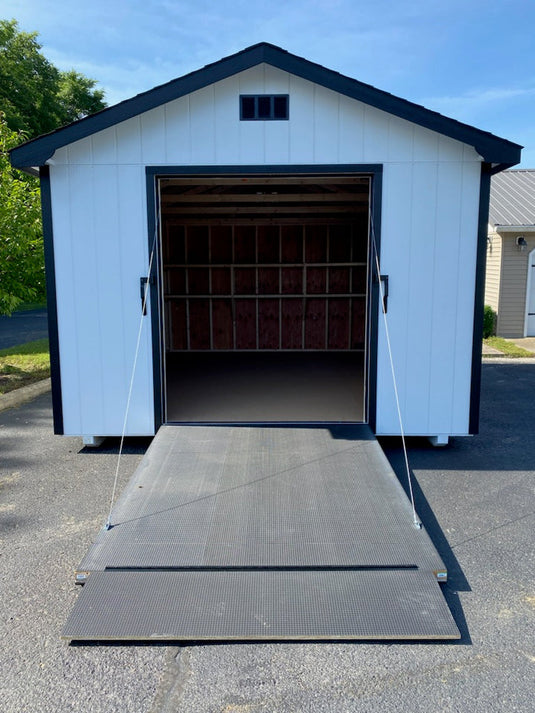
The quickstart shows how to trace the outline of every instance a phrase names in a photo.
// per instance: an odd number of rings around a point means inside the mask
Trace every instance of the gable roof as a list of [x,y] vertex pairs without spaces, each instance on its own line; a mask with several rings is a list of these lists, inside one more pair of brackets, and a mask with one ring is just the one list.
[[485,161],[496,165],[497,171],[520,162],[521,146],[435,112],[292,54],[274,45],[264,42],[252,46],[191,73],[150,90],[55,131],[14,148],[11,152],[11,162],[14,167],[24,169],[44,165],[57,149],[214,83],[220,81],[259,64],[265,63],[394,115],[472,146]]
[[509,170],[492,177],[491,184],[489,216],[489,222],[494,226],[508,226],[531,227],[535,226],[535,169],[518,169],[516,170]]

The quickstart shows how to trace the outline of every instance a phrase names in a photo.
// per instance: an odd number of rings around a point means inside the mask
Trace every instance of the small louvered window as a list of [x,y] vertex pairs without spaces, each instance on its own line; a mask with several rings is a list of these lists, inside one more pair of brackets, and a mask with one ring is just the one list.
[[240,120],[288,120],[289,116],[289,95],[240,95]]

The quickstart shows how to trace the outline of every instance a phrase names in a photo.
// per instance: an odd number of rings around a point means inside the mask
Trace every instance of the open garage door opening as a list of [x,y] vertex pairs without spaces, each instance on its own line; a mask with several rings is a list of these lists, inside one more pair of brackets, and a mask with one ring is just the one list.
[[165,423],[286,423],[367,422],[367,377],[370,197],[371,175],[306,175],[170,176],[159,179],[161,210],[161,282],[163,313]]

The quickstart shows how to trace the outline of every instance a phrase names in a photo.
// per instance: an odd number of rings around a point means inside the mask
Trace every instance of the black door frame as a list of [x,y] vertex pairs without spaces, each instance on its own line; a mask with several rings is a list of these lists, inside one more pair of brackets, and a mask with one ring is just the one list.
[[378,317],[379,313],[379,291],[374,260],[372,256],[373,242],[380,257],[382,187],[383,164],[313,164],[309,165],[292,165],[150,166],[146,166],[146,186],[149,256],[154,249],[152,277],[150,283],[150,303],[153,367],[154,419],[155,434],[164,422],[164,400],[165,402],[163,371],[165,367],[165,356],[163,352],[163,307],[161,293],[160,210],[158,188],[158,179],[182,176],[264,175],[268,177],[275,175],[320,175],[363,174],[371,176],[370,216],[369,230],[373,230],[373,240],[369,235],[368,260],[368,296],[366,366],[365,370],[367,381],[365,385],[367,422],[375,433],[376,422]]

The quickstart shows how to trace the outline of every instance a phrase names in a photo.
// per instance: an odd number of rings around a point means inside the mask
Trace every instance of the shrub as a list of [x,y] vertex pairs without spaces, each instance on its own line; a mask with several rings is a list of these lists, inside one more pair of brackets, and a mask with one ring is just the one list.
[[483,330],[483,338],[487,338],[495,334],[496,314],[492,307],[488,305],[484,305]]

